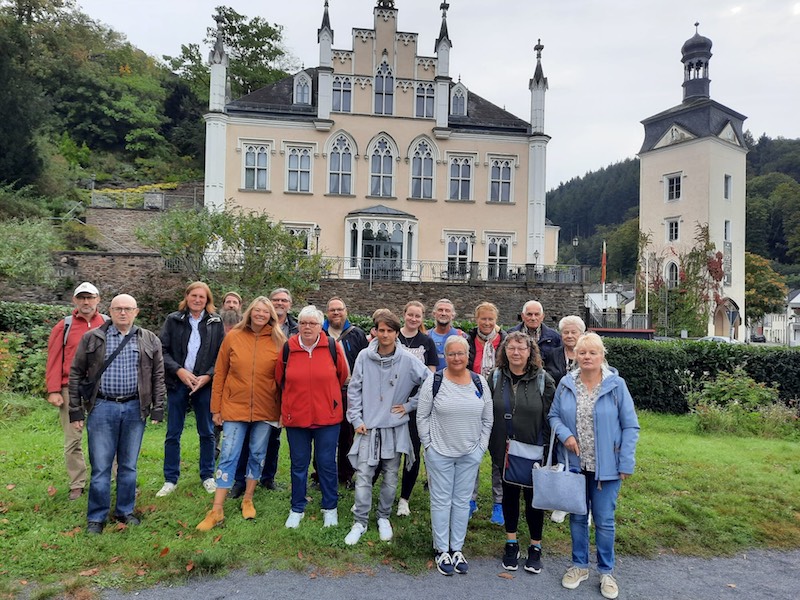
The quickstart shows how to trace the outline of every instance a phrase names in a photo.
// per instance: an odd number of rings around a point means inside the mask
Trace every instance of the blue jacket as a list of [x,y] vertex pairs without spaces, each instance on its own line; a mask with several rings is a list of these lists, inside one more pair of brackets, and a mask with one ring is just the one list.
[[[594,408],[594,427],[596,468],[595,477],[597,481],[618,480],[620,473],[633,474],[635,465],[635,450],[639,435],[639,425],[632,398],[625,382],[614,368],[604,368],[600,392]],[[577,436],[576,420],[577,400],[575,377],[568,373],[559,383],[548,418],[550,425],[562,443],[571,436]],[[569,452],[570,468],[580,470],[580,462],[578,456]],[[564,463],[563,456],[565,451],[562,445],[559,449],[560,462]]]
[[[554,329],[547,326],[542,322],[540,325],[540,335],[538,343],[539,348],[542,353],[553,348],[559,347],[563,344],[559,333]],[[508,330],[508,334],[515,331],[520,331],[524,333],[529,333],[523,321],[516,326]]]

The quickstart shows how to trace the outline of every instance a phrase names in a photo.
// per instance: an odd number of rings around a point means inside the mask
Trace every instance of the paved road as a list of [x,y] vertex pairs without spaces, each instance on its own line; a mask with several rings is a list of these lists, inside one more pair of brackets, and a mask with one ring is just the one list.
[[[532,575],[520,570],[510,579],[498,576],[503,572],[498,560],[471,560],[469,575],[445,577],[434,571],[417,576],[394,572],[382,566],[372,574],[358,574],[336,577],[279,571],[253,576],[238,572],[219,579],[194,579],[184,586],[159,586],[133,593],[119,593],[108,589],[99,596],[104,600],[186,600],[191,597],[209,600],[233,599],[240,600],[253,599],[398,600],[423,600],[476,599],[509,600],[513,598],[528,600],[602,600],[599,590],[599,577],[595,572],[575,591],[561,588],[560,578],[568,564],[568,560],[556,558],[547,562],[541,575]],[[730,558],[701,559],[669,556],[652,560],[624,557],[617,559],[617,571],[621,600],[709,600],[751,598],[761,600],[797,600],[800,596],[800,552],[753,551]]]

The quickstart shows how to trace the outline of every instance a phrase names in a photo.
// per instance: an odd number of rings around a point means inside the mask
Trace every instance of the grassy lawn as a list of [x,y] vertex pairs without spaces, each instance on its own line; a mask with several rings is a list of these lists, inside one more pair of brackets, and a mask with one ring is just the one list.
[[[13,597],[25,589],[32,599],[79,591],[83,597],[91,586],[136,588],[162,581],[243,568],[255,573],[273,569],[309,569],[320,574],[368,571],[381,563],[414,573],[430,568],[431,542],[426,494],[419,482],[411,501],[412,517],[392,519],[396,536],[390,544],[379,542],[373,514],[368,532],[356,548],[345,547],[343,540],[352,522],[353,493],[342,490],[339,528],[322,529],[318,491],[311,490],[312,501],[298,531],[282,527],[289,510],[288,445],[283,440],[278,480],[281,491],[258,490],[254,501],[259,516],[248,523],[241,518],[238,500],[226,503],[226,524],[203,535],[193,529],[211,506],[211,497],[202,490],[197,473],[197,439],[192,418],[188,419],[183,448],[183,476],[175,493],[167,498],[154,498],[163,481],[162,472],[164,425],[147,426],[139,468],[140,495],[136,506],[144,521],[140,527],[107,526],[103,536],[84,535],[86,498],[68,503],[58,415],[44,400],[0,394],[0,597]],[[690,417],[640,413],[642,430],[637,455],[637,473],[623,485],[617,515],[617,548],[621,554],[652,556],[664,552],[698,556],[725,555],[749,548],[800,548],[800,443],[752,438],[698,436]],[[471,521],[465,551],[469,557],[501,555],[504,536],[502,528],[491,524],[490,466],[487,458],[482,466],[483,482],[477,515]],[[547,554],[569,555],[568,523],[556,525],[546,519],[544,543]]]

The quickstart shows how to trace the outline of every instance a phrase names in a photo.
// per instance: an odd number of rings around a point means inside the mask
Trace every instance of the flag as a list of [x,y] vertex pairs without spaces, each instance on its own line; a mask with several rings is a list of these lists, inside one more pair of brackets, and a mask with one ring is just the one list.
[[601,272],[601,283],[605,285],[606,279],[606,267],[607,259],[606,246],[606,242],[604,239],[602,249]]

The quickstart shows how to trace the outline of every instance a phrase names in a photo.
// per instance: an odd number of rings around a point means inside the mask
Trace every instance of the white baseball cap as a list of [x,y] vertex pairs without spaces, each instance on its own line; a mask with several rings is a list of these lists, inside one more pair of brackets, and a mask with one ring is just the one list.
[[92,284],[88,282],[82,282],[75,290],[73,296],[76,297],[81,293],[90,294],[97,296],[99,296],[99,292],[97,288]]

